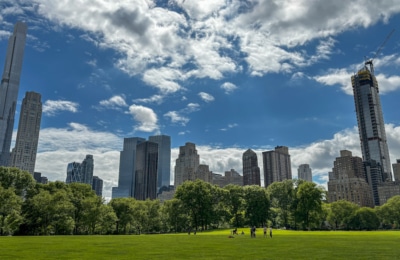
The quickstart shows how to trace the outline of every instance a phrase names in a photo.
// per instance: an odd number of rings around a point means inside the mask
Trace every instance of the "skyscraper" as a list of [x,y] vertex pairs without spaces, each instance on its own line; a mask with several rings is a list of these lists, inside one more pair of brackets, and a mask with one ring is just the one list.
[[398,159],[395,161],[397,162],[392,164],[393,168],[393,173],[395,181],[396,181],[400,182],[400,159]]
[[130,138],[124,138],[123,149],[120,153],[119,178],[118,183],[118,187],[112,187],[112,198],[127,197],[133,197],[134,195],[135,168],[136,153],[136,149],[137,145],[141,143],[147,141],[143,138],[134,137]]
[[170,185],[171,158],[171,140],[170,136],[164,135],[159,135],[155,136],[151,136],[149,137],[149,141],[153,142],[158,144],[158,162],[157,185],[157,191],[158,191],[163,187],[167,187],[167,189]]
[[66,183],[69,183],[76,182],[88,184],[92,187],[93,182],[93,178],[94,164],[93,155],[86,155],[86,156],[82,163],[74,162],[68,164],[67,168],[67,172]]
[[0,87],[0,166],[9,166],[10,149],[13,129],[14,125],[14,120],[19,88],[20,78],[22,67],[24,50],[26,38],[27,27],[25,23],[19,22],[15,25],[13,34],[10,36],[7,49],[5,64]]
[[267,187],[274,182],[278,182],[289,179],[292,179],[291,164],[290,156],[289,154],[288,147],[284,146],[278,146],[272,151],[267,151],[262,153],[263,157],[264,179],[264,186]]
[[[382,169],[378,181],[381,182],[392,180],[390,159],[387,142],[384,122],[380,99],[378,83],[373,73],[372,61],[366,63],[365,67],[351,77],[355,104],[362,155],[364,161],[370,163],[374,160]],[[371,64],[369,69],[366,64]]]
[[100,196],[100,197],[102,196],[103,184],[103,180],[97,176],[93,176],[92,189],[93,190],[95,191],[96,195]]
[[256,185],[260,186],[261,182],[260,177],[260,169],[258,165],[258,160],[257,155],[253,150],[249,149],[244,152],[242,157],[243,171],[243,185]]
[[150,141],[146,141],[137,145],[136,153],[135,172],[135,179],[134,198],[138,200],[156,199],[157,193],[157,178],[158,170],[157,172],[158,160],[158,144]]
[[180,146],[178,158],[176,159],[175,170],[175,187],[177,187],[185,181],[189,180],[194,181],[195,179],[195,175],[198,169],[199,165],[199,156],[196,149],[195,144],[187,142],[184,146]]
[[10,166],[16,167],[22,170],[25,170],[29,172],[33,175],[34,171],[37,151],[42,111],[41,95],[37,93],[33,92],[26,92],[25,97],[22,102],[19,121],[15,147],[14,148],[11,155]]
[[301,164],[298,168],[298,179],[307,180],[305,181],[312,182],[312,170],[309,165],[310,164]]
[[340,157],[337,157],[334,163],[333,171],[329,174],[328,189],[328,198],[329,202],[333,202],[341,200],[346,200],[365,207],[373,207],[374,203],[371,189],[365,178],[365,173],[363,163],[361,157],[352,156],[351,152],[343,149],[340,153]]

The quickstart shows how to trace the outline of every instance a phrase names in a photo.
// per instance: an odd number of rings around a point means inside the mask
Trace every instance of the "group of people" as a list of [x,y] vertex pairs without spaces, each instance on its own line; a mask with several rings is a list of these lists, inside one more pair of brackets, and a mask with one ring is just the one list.
[[[251,238],[255,238],[256,236],[256,227],[254,226],[250,228],[250,230]],[[265,226],[263,227],[264,237],[267,237],[267,232],[268,228]],[[232,235],[238,235],[237,230],[237,228],[233,229],[235,230],[232,230]],[[271,239],[272,237],[272,227],[269,227],[269,235]],[[241,234],[244,235],[244,233],[242,230]]]
[[[263,229],[264,233],[264,237],[268,236],[267,235],[267,228],[265,225]],[[270,226],[269,231],[270,238],[272,238],[272,226],[271,228]]]

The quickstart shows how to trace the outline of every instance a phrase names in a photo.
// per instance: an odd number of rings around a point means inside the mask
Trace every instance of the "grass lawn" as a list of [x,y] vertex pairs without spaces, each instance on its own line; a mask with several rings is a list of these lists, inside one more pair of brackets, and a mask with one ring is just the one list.
[[[262,229],[257,229],[257,238],[250,238],[249,229],[243,229],[246,235],[238,235],[233,238],[229,238],[230,230],[222,230],[207,232],[199,232],[195,235],[181,234],[108,236],[48,236],[26,237],[0,237],[0,259],[375,259],[400,259],[400,231],[373,231],[365,232],[326,231],[318,232],[274,230],[273,238],[263,238]],[[242,233],[240,227],[237,232]]]

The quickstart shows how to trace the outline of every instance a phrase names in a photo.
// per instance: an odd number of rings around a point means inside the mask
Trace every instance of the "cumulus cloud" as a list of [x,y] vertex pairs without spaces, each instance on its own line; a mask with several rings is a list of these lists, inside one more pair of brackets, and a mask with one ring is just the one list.
[[73,113],[77,113],[78,111],[79,104],[71,101],[61,100],[46,100],[44,104],[43,105],[42,111],[45,115],[50,116],[54,116],[60,112],[65,111],[71,112]]
[[[350,3],[341,1],[300,0],[296,1],[263,1],[219,0],[209,1],[203,0],[195,1],[173,0],[164,5],[160,5],[155,0],[134,0],[107,2],[96,0],[83,2],[79,0],[60,1],[46,0],[34,0],[32,4],[43,17],[57,24],[82,30],[96,46],[113,49],[121,54],[114,64],[130,75],[141,75],[144,82],[164,93],[170,93],[182,90],[182,82],[192,78],[209,78],[219,80],[231,74],[241,71],[239,63],[246,61],[250,75],[261,76],[267,73],[284,72],[292,72],[296,69],[316,63],[323,59],[329,59],[335,45],[335,36],[343,32],[360,27],[367,27],[381,21],[386,22],[393,15],[400,12],[400,4],[395,0],[379,1],[357,0]],[[312,50],[306,49],[314,41],[320,41]]]
[[215,100],[215,98],[211,95],[207,93],[203,92],[202,92],[198,93],[198,94],[202,100],[208,103],[209,102],[211,102]]
[[226,94],[230,94],[231,93],[238,88],[237,87],[235,84],[234,84],[230,82],[227,82],[223,83],[220,87],[224,90]]
[[125,96],[123,95],[116,95],[107,100],[102,100],[99,102],[100,106],[105,108],[119,110],[124,107],[126,107],[128,106],[126,102],[125,101]]
[[129,113],[133,116],[134,120],[138,123],[135,127],[134,129],[140,131],[147,132],[151,132],[158,131],[159,127],[157,123],[158,123],[158,121],[156,113],[150,108],[139,105],[131,105],[129,108]]
[[160,95],[154,95],[148,98],[146,98],[134,99],[133,102],[138,103],[152,103],[161,104],[163,102],[164,96]]
[[189,103],[186,107],[178,111],[170,111],[164,114],[164,117],[170,118],[171,122],[181,124],[182,126],[186,126],[186,125],[190,120],[186,115],[197,111],[200,110],[200,105],[196,103]]

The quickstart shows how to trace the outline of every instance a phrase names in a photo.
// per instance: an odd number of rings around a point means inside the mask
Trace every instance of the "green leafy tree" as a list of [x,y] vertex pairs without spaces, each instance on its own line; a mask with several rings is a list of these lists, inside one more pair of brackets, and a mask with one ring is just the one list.
[[190,218],[191,222],[191,226],[197,230],[199,226],[203,229],[207,229],[208,224],[210,224],[210,215],[213,214],[213,201],[212,184],[199,180],[193,181],[187,181],[178,187],[175,194],[175,198],[181,200],[186,211]]
[[4,235],[13,234],[17,230],[23,219],[21,215],[21,209],[22,201],[21,197],[15,194],[14,188],[10,188],[6,189],[0,186],[0,235]]
[[109,204],[105,205],[104,204],[100,206],[99,221],[98,225],[96,227],[96,233],[103,234],[112,234],[115,228],[115,223],[116,223],[118,219],[113,209]]
[[351,218],[359,208],[360,207],[356,204],[345,200],[341,200],[330,203],[330,211],[328,215],[328,221],[334,225],[335,229],[341,228],[348,229],[349,221],[350,223]]
[[379,228],[380,222],[378,217],[374,209],[366,207],[360,207],[351,218],[349,226],[354,229],[365,230],[374,230]]
[[225,202],[227,210],[229,223],[233,226],[236,227],[243,227],[244,225],[244,207],[245,203],[244,196],[244,192],[243,187],[236,185],[230,184],[226,186],[223,188],[227,191],[226,198]]
[[245,215],[247,219],[248,224],[252,226],[257,226],[266,225],[269,215],[270,203],[265,189],[259,186],[255,185],[248,186],[244,186],[245,211]]
[[382,222],[382,223],[399,228],[400,228],[400,195],[396,195],[398,196],[391,197],[385,204],[381,206],[376,208],[377,213]]
[[185,230],[189,224],[190,219],[187,213],[187,211],[184,207],[183,203],[180,199],[173,198],[173,199],[165,201],[162,206],[161,209],[162,214],[161,215],[164,228],[165,231],[170,231],[181,232]]
[[16,195],[23,197],[29,190],[34,188],[36,183],[32,176],[29,172],[23,171],[17,168],[9,167],[0,167],[0,186],[1,186],[6,189],[10,188],[14,188],[14,191]]
[[126,234],[131,228],[136,227],[135,225],[134,227],[134,215],[135,205],[137,201],[133,198],[115,198],[117,199],[112,199],[109,204],[113,209],[117,217],[116,226],[116,233],[119,233],[118,234],[122,232]]
[[285,180],[281,182],[275,182],[267,187],[267,192],[269,195],[271,206],[276,214],[274,214],[276,218],[278,217],[282,221],[282,225],[287,228],[289,227],[289,221],[291,213],[291,208],[295,197],[294,182],[293,180]]
[[300,183],[296,189],[295,202],[294,200],[296,220],[302,224],[303,229],[309,229],[313,226],[319,226],[319,216],[322,211],[322,201],[324,198],[324,191],[314,183],[305,181]]

